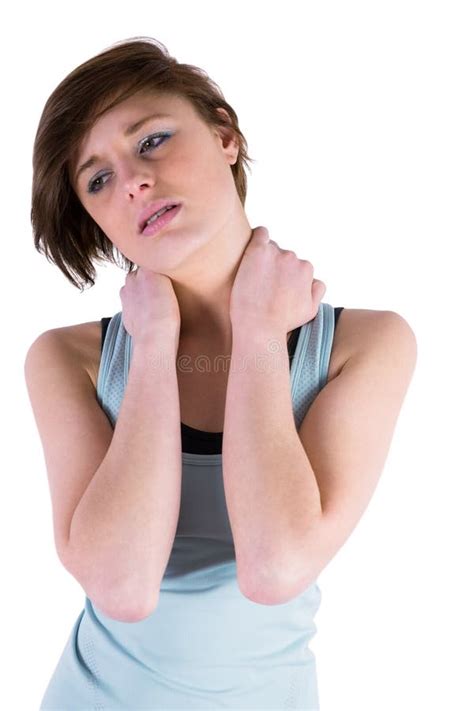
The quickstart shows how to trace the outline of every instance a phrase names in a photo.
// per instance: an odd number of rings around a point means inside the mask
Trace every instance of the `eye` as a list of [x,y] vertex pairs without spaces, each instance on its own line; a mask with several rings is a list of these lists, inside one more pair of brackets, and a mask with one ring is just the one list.
[[[147,153],[155,148],[159,147],[165,140],[171,136],[171,133],[167,132],[161,132],[156,134],[151,135],[139,142],[139,149],[149,144],[152,146],[148,149],[143,152]],[[105,183],[100,181],[109,174],[108,173],[104,173],[91,179],[88,184],[87,188],[87,192],[93,194],[99,192]],[[158,143],[152,143],[156,139],[161,139]],[[139,150],[139,154],[142,155],[142,154]]]
[[167,138],[172,134],[168,133],[165,133],[161,132],[148,137],[141,141],[139,145],[142,147],[148,143],[153,141],[154,139],[161,138],[163,139],[160,143],[152,145],[152,148],[154,148],[161,144]]

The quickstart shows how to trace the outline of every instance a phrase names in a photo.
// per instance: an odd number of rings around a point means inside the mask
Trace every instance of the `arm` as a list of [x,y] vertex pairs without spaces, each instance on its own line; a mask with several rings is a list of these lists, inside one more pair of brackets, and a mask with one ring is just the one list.
[[69,556],[72,570],[85,571],[82,576],[90,582],[91,596],[96,592],[98,601],[106,601],[105,613],[118,619],[136,620],[148,614],[157,604],[162,577],[168,562],[176,531],[179,512],[181,491],[181,442],[179,401],[175,354],[170,333],[162,333],[159,349],[139,344],[134,346],[128,381],[109,449],[75,509],[70,525]]
[[[292,409],[289,360],[286,333],[250,328],[244,333],[234,326],[231,364],[227,386],[222,454],[224,489],[235,549],[239,586],[245,596],[272,604],[279,600],[283,589],[298,572],[298,562],[309,555],[308,532],[321,512],[320,495],[311,465],[298,437]],[[306,553],[300,554],[300,546],[306,546]]]
[[[299,430],[295,429],[290,396],[288,358],[286,350],[280,348],[281,368],[256,370],[250,357],[245,368],[237,367],[242,356],[262,352],[271,335],[262,333],[235,339],[236,370],[230,372],[227,393],[223,458],[225,489],[236,550],[241,589],[251,599],[264,604],[276,604],[292,598],[308,587],[349,536],[370,500],[386,459],[395,426],[416,362],[416,341],[412,330],[403,318],[393,312],[377,312],[369,337],[361,339],[361,346],[336,377],[320,391],[308,410]],[[284,334],[273,334],[273,339],[285,343]]]

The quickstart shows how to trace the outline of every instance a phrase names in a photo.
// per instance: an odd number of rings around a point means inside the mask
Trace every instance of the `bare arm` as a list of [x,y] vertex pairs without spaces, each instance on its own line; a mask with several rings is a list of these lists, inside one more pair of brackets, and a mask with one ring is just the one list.
[[[297,432],[291,405],[290,372],[283,333],[259,331],[240,333],[236,328],[232,356],[238,367],[231,366],[227,389],[223,449],[223,472],[226,498],[235,545],[239,584],[247,597],[262,604],[281,604],[301,593],[313,582],[347,539],[365,510],[377,484],[387,456],[399,413],[416,364],[416,338],[408,323],[395,312],[372,312],[360,340],[362,345],[347,362],[340,373],[320,391],[308,410]],[[268,343],[281,342],[281,348],[272,352],[275,367],[257,368],[255,355],[268,353]],[[243,357],[247,358],[246,368],[242,368]]]
[[168,330],[159,340],[160,347],[138,344],[134,346],[127,384],[110,446],[103,460],[83,494],[72,516],[69,541],[69,558],[72,568],[83,572],[83,579],[89,581],[89,593],[110,616],[125,620],[139,619],[147,615],[157,605],[162,577],[168,562],[176,531],[181,497],[181,444],[179,400],[174,341]]
[[307,532],[321,513],[321,502],[313,471],[298,436],[292,409],[289,360],[286,345],[286,334],[262,329],[248,330],[244,333],[234,328],[232,357],[226,397],[225,428],[222,447],[224,488],[236,553],[237,575],[241,591],[248,599],[265,604],[278,604],[287,581],[293,579],[301,557],[307,549],[300,551],[308,537]]

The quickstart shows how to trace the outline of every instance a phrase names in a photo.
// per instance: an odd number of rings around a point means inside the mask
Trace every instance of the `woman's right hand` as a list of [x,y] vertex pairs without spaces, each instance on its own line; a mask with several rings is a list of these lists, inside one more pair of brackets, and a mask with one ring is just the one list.
[[170,278],[163,274],[152,271],[143,267],[138,268],[127,274],[124,286],[119,291],[122,304],[122,321],[125,328],[132,338],[135,344],[142,343],[152,344],[163,339],[163,330],[169,328],[172,334],[176,336],[179,332],[181,320],[178,302]]

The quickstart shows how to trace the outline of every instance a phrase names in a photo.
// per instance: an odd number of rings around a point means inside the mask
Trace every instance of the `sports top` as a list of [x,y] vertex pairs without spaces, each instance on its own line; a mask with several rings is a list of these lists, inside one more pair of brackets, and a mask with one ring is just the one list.
[[[319,709],[315,658],[308,645],[316,632],[314,618],[320,606],[321,594],[316,579],[298,596],[282,604],[266,605],[253,602],[242,594],[237,584],[235,552],[225,499],[222,472],[222,433],[204,432],[181,423],[182,441],[182,479],[181,502],[176,536],[162,582],[158,604],[149,617],[134,623],[117,621],[104,614],[87,595],[43,696],[40,711],[110,710],[227,709],[242,710]],[[294,331],[288,344],[291,392],[295,424],[298,430],[311,403],[326,384],[336,321],[343,307],[336,308],[322,302],[315,317]],[[97,399],[114,428],[125,391],[134,342],[123,326],[121,311],[112,317],[102,320],[104,336],[97,383]]]

